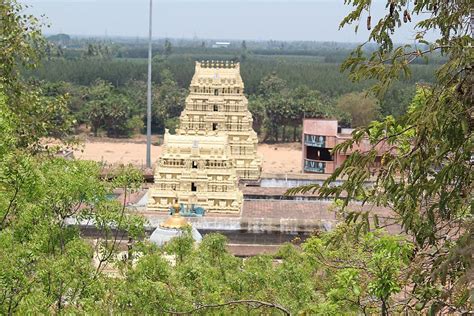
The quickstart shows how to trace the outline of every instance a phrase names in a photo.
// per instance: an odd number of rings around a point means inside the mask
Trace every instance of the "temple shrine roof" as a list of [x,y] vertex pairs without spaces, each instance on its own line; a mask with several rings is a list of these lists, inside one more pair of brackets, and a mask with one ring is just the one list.
[[244,86],[242,79],[240,75],[240,63],[231,61],[210,61],[196,62],[195,73],[193,77],[191,82],[191,86],[227,86],[238,87],[243,88]]

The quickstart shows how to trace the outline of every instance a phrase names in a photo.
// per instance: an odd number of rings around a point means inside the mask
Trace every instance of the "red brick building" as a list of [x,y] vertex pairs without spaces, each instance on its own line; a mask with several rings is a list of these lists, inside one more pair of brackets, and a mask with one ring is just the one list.
[[[302,171],[305,173],[316,173],[329,174],[342,164],[349,154],[355,151],[368,151],[371,147],[368,140],[364,140],[359,145],[354,147],[344,155],[341,154],[333,155],[332,150],[336,145],[350,139],[353,129],[347,128],[340,128],[337,120],[323,119],[304,119],[302,131]],[[380,155],[376,160],[374,168],[378,167],[380,160]],[[380,146],[380,154],[383,155],[382,146]]]

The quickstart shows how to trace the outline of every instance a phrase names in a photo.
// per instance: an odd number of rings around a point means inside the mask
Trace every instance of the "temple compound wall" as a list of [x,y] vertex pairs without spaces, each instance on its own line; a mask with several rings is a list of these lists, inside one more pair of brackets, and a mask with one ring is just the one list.
[[238,179],[258,180],[261,172],[261,160],[257,155],[257,136],[252,127],[252,117],[248,109],[248,102],[243,92],[244,86],[240,73],[240,64],[230,62],[196,62],[195,72],[190,85],[190,92],[186,100],[185,108],[181,114],[179,127],[174,136],[165,131],[163,150],[155,170],[155,183],[149,191],[148,210],[168,211],[170,206],[177,202],[189,209],[198,206],[212,213],[241,213],[243,196],[238,187]]

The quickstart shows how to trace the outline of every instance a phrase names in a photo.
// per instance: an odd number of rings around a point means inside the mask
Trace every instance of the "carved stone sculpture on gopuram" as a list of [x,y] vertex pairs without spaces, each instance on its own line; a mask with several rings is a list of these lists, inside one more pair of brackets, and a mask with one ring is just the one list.
[[155,183],[149,191],[148,210],[168,211],[171,204],[180,203],[183,214],[190,213],[196,208],[211,213],[240,213],[242,206],[242,194],[238,188],[238,180],[259,180],[261,171],[261,160],[257,154],[258,138],[252,127],[253,120],[248,108],[248,102],[243,92],[244,86],[240,73],[240,63],[214,61],[196,62],[195,72],[190,85],[190,92],[186,100],[185,108],[181,114],[179,127],[174,136],[165,131],[163,150],[155,170]]

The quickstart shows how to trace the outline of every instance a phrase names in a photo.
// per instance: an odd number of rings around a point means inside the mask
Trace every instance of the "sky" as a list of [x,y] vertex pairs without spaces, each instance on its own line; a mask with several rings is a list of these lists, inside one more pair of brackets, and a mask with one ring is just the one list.
[[[349,26],[339,31],[339,24],[350,8],[344,5],[344,0],[176,0],[153,0],[153,38],[184,38],[270,40],[294,40],[348,42],[361,42],[367,39],[365,15],[357,35],[354,28]],[[31,7],[27,10],[37,16],[44,14],[51,27],[44,30],[46,34],[64,33],[73,35],[96,36],[105,36],[147,37],[149,0],[25,0],[21,1]],[[413,42],[415,21],[401,28],[394,38],[396,42]],[[385,14],[385,0],[376,0],[371,10],[372,22]]]

